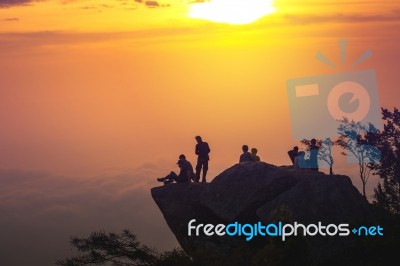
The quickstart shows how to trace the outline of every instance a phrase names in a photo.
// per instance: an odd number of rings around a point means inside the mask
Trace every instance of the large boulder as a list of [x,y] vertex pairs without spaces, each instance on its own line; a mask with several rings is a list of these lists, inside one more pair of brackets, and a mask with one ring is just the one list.
[[[261,222],[265,224],[277,222],[278,219],[306,224],[322,222],[324,224],[358,224],[372,221],[370,206],[366,200],[352,184],[349,177],[341,175],[328,175],[316,171],[294,169],[290,167],[279,167],[266,163],[251,162],[237,164],[221,173],[211,183],[172,184],[153,188],[150,193],[163,214],[170,228],[185,251],[194,257],[202,252],[207,252],[208,258],[228,257],[248,243],[243,241],[243,237],[234,238],[226,236],[188,236],[188,222],[196,218],[196,224],[228,224],[233,222],[248,223],[254,223]],[[351,240],[338,237],[306,237],[312,259],[316,264],[340,253],[345,249],[351,248]],[[254,241],[260,249],[268,243],[268,237]],[[289,215],[284,217],[279,216],[283,209]],[[258,249],[253,246],[252,249],[255,253]]]

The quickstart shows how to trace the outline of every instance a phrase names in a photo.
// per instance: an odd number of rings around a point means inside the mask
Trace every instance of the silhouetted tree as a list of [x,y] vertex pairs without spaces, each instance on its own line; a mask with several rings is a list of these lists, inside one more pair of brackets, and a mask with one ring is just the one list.
[[389,212],[396,215],[400,215],[400,113],[398,109],[394,108],[393,113],[387,109],[382,109],[382,113],[384,122],[384,128],[382,132],[380,132],[378,136],[370,136],[369,143],[372,143],[378,146],[381,152],[381,159],[379,163],[373,165],[372,168],[376,170],[382,181],[374,191],[375,204]]
[[373,165],[379,161],[380,157],[380,153],[378,148],[372,145],[368,145],[367,136],[378,133],[378,129],[375,128],[372,124],[366,125],[359,122],[350,121],[346,118],[342,118],[344,119],[339,120],[339,125],[338,130],[339,138],[335,143],[344,149],[343,155],[352,155],[358,161],[359,169],[359,176],[362,182],[362,194],[366,199],[366,194],[365,190]]
[[[336,143],[329,138],[326,139],[322,140],[317,140],[317,144],[319,147],[318,155],[318,159],[323,161],[327,163],[329,166],[330,171],[330,175],[333,175],[333,168],[334,160],[332,154],[332,149],[335,144]],[[304,139],[300,142],[307,147],[307,150],[309,150],[308,146],[309,147],[311,143],[311,141],[306,139]]]
[[70,242],[72,246],[76,248],[79,252],[77,256],[57,261],[56,264],[66,266],[97,265],[110,265],[120,266],[124,265],[141,266],[154,266],[163,265],[168,266],[191,265],[191,259],[180,249],[174,249],[174,250],[162,253],[158,253],[155,249],[150,248],[140,243],[137,239],[135,235],[125,228],[121,234],[107,233],[102,231],[98,232],[94,232],[87,238],[72,237]]

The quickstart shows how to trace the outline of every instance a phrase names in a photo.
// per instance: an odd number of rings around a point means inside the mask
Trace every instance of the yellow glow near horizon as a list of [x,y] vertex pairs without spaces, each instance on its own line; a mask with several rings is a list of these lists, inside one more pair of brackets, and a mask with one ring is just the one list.
[[273,5],[273,0],[212,0],[208,2],[198,3],[190,5],[190,10],[188,15],[193,18],[197,18],[217,22],[231,24],[248,24],[253,22],[269,14],[273,13],[275,9]]

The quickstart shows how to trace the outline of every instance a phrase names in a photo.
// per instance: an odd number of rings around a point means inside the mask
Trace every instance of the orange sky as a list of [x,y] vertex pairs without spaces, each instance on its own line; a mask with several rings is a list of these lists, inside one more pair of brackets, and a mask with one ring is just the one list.
[[125,167],[156,160],[174,161],[177,153],[186,152],[193,161],[194,135],[201,134],[213,147],[213,163],[224,167],[234,163],[243,143],[258,147],[264,160],[280,164],[289,163],[284,152],[291,144],[285,87],[288,78],[337,72],[314,59],[315,52],[321,50],[333,60],[339,61],[338,38],[346,37],[349,41],[348,62],[354,61],[365,49],[372,48],[375,57],[362,65],[361,69],[372,67],[377,70],[382,104],[389,107],[398,104],[391,94],[398,79],[394,74],[397,52],[399,16],[395,1],[376,2],[348,1],[275,1],[276,12],[252,24],[236,26],[189,19],[186,15],[188,4],[180,1],[162,2],[166,7],[150,8],[133,1],[88,1],[57,1],[31,2],[24,5],[9,5],[0,9],[1,33],[1,123],[5,129],[0,133],[3,150],[0,161],[4,167],[19,167],[60,171],[92,172],[109,167]]
[[[286,84],[289,78],[335,73],[342,70],[330,68],[315,59],[316,52],[321,51],[336,63],[340,62],[338,39],[348,38],[348,65],[355,61],[365,50],[371,49],[374,56],[355,69],[375,69],[377,73],[380,102],[382,106],[390,108],[400,105],[397,89],[400,79],[398,74],[400,15],[398,1],[290,0],[275,0],[276,12],[248,25],[221,24],[203,20],[191,19],[187,16],[189,1],[168,0],[160,2],[160,7],[150,8],[143,3],[121,0],[29,1],[19,0],[0,1],[0,168],[53,173],[57,176],[101,176],[107,173],[134,172],[143,166],[153,169],[144,176],[134,175],[134,182],[147,189],[158,184],[147,181],[176,168],[177,155],[185,153],[194,164],[194,136],[200,134],[211,146],[210,178],[237,162],[243,144],[258,148],[261,160],[278,165],[291,163],[286,153],[296,142],[291,136]],[[348,165],[338,158],[337,172],[347,172]],[[358,180],[356,175],[352,180],[357,184]]]

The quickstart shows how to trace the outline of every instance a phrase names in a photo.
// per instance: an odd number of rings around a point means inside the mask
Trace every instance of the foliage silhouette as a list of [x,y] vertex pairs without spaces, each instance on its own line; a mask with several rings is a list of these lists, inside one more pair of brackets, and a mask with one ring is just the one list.
[[129,265],[134,266],[148,266],[171,265],[180,266],[192,265],[191,259],[180,249],[176,249],[167,252],[161,253],[140,243],[137,239],[135,235],[125,228],[120,234],[111,233],[107,233],[103,231],[98,232],[94,232],[87,238],[72,237],[70,242],[72,246],[76,248],[79,252],[77,256],[57,261],[56,265],[69,266],[94,265],[106,265],[125,266]]
[[354,157],[358,161],[359,171],[359,176],[362,182],[362,194],[366,199],[366,185],[370,176],[373,165],[379,161],[380,157],[380,152],[376,147],[372,145],[368,145],[367,136],[374,134],[377,134],[378,130],[372,124],[366,125],[360,122],[350,121],[346,118],[342,118],[344,119],[339,120],[339,125],[338,129],[339,139],[334,143],[344,149],[343,155],[350,155]]
[[374,190],[374,202],[377,206],[394,215],[400,215],[400,113],[398,109],[394,107],[393,113],[387,109],[382,109],[382,113],[384,122],[384,127],[383,131],[376,134],[371,134],[367,137],[367,141],[369,144],[376,145],[381,150],[381,158],[380,162],[370,166],[383,181]]

